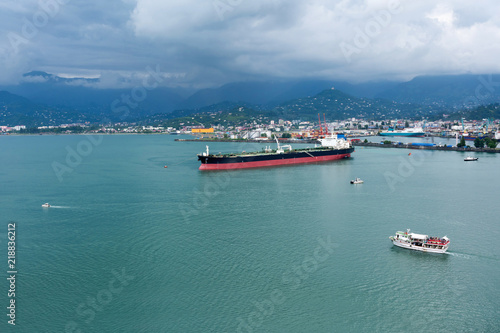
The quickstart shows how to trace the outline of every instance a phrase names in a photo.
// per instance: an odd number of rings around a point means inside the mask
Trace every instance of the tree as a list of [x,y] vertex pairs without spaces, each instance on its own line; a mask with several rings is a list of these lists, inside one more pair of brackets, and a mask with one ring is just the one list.
[[282,136],[282,138],[291,138],[291,134],[289,133],[283,133]]
[[407,121],[405,121],[405,127],[408,128],[409,126],[409,122]]
[[476,138],[475,138],[474,142],[474,146],[477,148],[483,148],[485,144],[485,141],[482,139],[478,137]]
[[484,140],[487,147],[490,148],[495,149],[497,147],[498,143],[497,141],[492,139],[488,137],[487,136]]
[[465,139],[462,135],[460,142],[460,143],[457,144],[457,147],[464,147],[466,146]]
[[364,139],[364,143],[368,143],[368,140],[366,139]]

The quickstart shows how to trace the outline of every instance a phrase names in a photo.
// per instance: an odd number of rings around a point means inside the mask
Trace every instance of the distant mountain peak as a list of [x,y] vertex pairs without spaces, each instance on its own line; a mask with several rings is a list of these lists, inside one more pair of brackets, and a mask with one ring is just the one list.
[[85,83],[96,83],[100,81],[100,78],[71,77],[65,77],[54,74],[52,74],[42,71],[32,71],[27,73],[23,74],[23,81],[30,83],[39,83],[62,84],[71,84],[76,82]]
[[339,90],[332,87],[332,88],[324,90],[319,93],[315,96],[314,97],[334,97],[349,98],[356,99],[358,98],[352,95],[351,95]]
[[51,78],[55,76],[52,74],[47,73],[43,71],[32,71],[24,74],[23,73],[23,77],[29,77],[40,76],[46,78]]

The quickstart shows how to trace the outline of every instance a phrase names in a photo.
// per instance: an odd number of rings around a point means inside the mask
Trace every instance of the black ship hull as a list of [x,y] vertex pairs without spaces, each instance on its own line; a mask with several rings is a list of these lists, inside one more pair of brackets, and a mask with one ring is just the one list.
[[311,163],[336,160],[350,157],[350,153],[354,152],[354,147],[343,149],[317,148],[294,150],[282,153],[263,153],[232,155],[198,155],[198,158],[201,162],[200,170],[222,170],[261,167],[296,164]]

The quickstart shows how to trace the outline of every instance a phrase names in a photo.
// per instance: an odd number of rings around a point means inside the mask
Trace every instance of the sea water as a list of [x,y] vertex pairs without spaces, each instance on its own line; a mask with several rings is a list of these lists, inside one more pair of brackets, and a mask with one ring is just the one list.
[[[179,136],[150,135],[64,136],[0,136],[0,213],[0,254],[3,264],[0,273],[1,332],[217,332],[406,332],[410,331],[471,332],[498,332],[500,328],[500,233],[498,196],[500,155],[476,153],[477,162],[463,162],[466,153],[356,147],[351,159],[317,164],[216,172],[200,172],[196,154],[205,151],[206,142],[175,142]],[[398,230],[451,238],[448,254],[441,255],[416,252],[394,247],[388,238]],[[15,327],[9,323],[7,224],[16,224],[16,254]],[[261,150],[266,144],[209,143],[211,153]],[[351,186],[350,179],[363,178],[364,184]],[[49,201],[51,208],[40,206]]]

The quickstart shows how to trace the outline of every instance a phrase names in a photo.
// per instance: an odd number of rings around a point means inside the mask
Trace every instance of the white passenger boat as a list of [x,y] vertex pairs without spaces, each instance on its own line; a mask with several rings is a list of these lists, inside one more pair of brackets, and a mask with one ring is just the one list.
[[43,206],[42,207],[46,208],[50,207],[50,204],[49,203],[45,203],[41,205]]
[[389,237],[393,243],[396,246],[413,250],[436,253],[445,253],[447,250],[450,243],[450,240],[445,236],[441,238],[437,237],[430,237],[427,235],[412,233],[410,233],[410,229],[407,229],[407,232],[398,231],[395,236],[391,236]]
[[353,184],[361,184],[365,182],[359,178],[354,179],[356,180],[351,180],[350,183]]
[[464,161],[477,161],[478,159],[478,158],[470,156],[466,156],[468,157],[464,158]]

